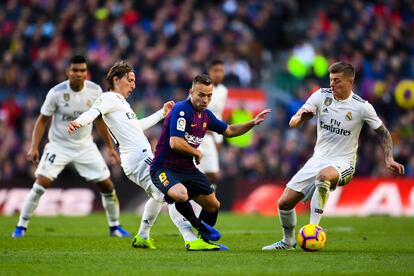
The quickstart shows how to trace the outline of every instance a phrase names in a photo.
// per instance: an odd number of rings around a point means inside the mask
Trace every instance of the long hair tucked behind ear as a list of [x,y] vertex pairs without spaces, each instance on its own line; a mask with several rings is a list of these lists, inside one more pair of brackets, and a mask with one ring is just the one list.
[[130,72],[133,72],[133,69],[131,65],[125,61],[121,60],[121,61],[116,62],[110,69],[107,74],[106,78],[106,82],[108,86],[109,90],[114,90],[114,83],[113,78],[116,77],[121,78]]

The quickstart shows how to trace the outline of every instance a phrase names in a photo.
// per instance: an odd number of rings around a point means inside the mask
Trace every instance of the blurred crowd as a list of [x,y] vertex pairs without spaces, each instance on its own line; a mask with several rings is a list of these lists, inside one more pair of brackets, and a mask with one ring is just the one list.
[[[242,149],[225,144],[221,153],[222,176],[236,179],[286,179],[292,176],[312,153],[316,137],[315,123],[311,122],[298,130],[288,129],[288,119],[318,86],[327,87],[326,65],[339,59],[353,63],[357,69],[356,92],[371,102],[393,135],[396,160],[405,164],[408,175],[414,176],[414,110],[399,107],[394,98],[395,85],[402,79],[414,79],[414,7],[410,0],[370,1],[327,1],[249,0],[240,1],[232,0],[199,1],[193,0],[141,0],[61,0],[8,0],[0,2],[0,181],[31,178],[35,167],[25,160],[33,126],[47,91],[57,83],[65,80],[65,71],[69,57],[76,53],[84,53],[88,60],[90,79],[101,84],[109,67],[118,59],[125,59],[134,65],[137,75],[137,88],[130,101],[139,118],[161,107],[163,101],[168,99],[181,100],[185,98],[193,76],[205,70],[205,66],[211,58],[221,58],[224,62],[226,75],[225,84],[230,87],[260,87],[272,80],[272,86],[276,87],[278,101],[268,102],[273,111],[270,120],[256,131],[251,146]],[[382,152],[373,132],[363,128],[356,175],[371,176],[390,176],[384,166]],[[290,56],[295,59],[304,74],[296,74],[289,65]],[[147,133],[153,143],[157,140],[160,129],[159,125]],[[111,167],[116,178],[122,174],[119,167]]]

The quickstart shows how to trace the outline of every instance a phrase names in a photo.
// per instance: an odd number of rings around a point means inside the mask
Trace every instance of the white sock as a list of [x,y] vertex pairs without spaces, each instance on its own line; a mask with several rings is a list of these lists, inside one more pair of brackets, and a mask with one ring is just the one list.
[[279,217],[283,230],[283,240],[286,244],[291,245],[295,244],[296,240],[295,235],[295,228],[297,221],[296,212],[295,214],[295,209],[287,210],[283,210],[279,209]]
[[26,197],[21,210],[18,223],[17,225],[23,227],[27,228],[34,211],[38,205],[40,198],[46,190],[44,187],[36,183],[34,183],[32,188],[29,193]]
[[145,205],[143,215],[141,221],[140,228],[137,234],[143,239],[146,240],[150,238],[150,231],[157,218],[164,203],[165,202],[154,200],[156,199],[150,198],[149,198]]
[[317,180],[316,179],[315,184],[316,188],[312,196],[310,204],[310,223],[313,224],[319,224],[326,205],[327,201],[329,197],[330,182],[326,180],[325,181]]
[[[173,222],[176,226],[180,232],[184,240],[185,241],[189,242],[197,239],[197,237],[192,230],[192,227],[189,221],[188,221],[176,210],[175,205],[176,204],[169,204],[168,207],[170,217]],[[201,205],[200,208],[199,212],[201,212]]]
[[114,189],[112,192],[108,193],[101,193],[101,197],[103,206],[105,210],[108,223],[109,226],[111,227],[120,225],[119,219],[120,213],[119,201],[115,191]]

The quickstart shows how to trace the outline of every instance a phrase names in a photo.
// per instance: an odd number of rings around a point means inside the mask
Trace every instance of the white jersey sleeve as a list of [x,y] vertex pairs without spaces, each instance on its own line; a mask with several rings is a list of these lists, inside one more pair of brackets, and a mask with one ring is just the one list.
[[165,117],[165,113],[164,109],[161,109],[156,112],[150,115],[139,120],[139,124],[140,123],[143,130],[145,130],[155,125],[156,124]]
[[75,121],[79,123],[82,127],[90,124],[101,114],[98,109],[92,108],[87,111],[81,114]]
[[319,109],[319,105],[321,101],[321,89],[319,89],[313,93],[303,105],[302,108],[309,110],[311,110],[317,113]]
[[56,103],[55,99],[56,94],[55,94],[53,89],[52,89],[47,93],[46,98],[42,106],[41,107],[40,113],[44,115],[49,117],[53,115],[55,113],[56,109]]
[[378,116],[374,108],[369,102],[365,102],[364,107],[364,122],[366,122],[369,126],[371,128],[375,130],[376,129],[380,127],[383,123]]

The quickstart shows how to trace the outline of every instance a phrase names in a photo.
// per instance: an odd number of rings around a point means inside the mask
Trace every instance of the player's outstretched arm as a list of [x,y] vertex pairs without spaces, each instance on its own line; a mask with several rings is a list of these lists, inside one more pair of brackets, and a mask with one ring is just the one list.
[[165,103],[164,104],[162,109],[161,109],[149,116],[141,119],[140,120],[141,127],[145,130],[153,126],[166,117],[175,104],[175,102],[171,100]]
[[32,134],[31,144],[29,150],[27,154],[27,160],[37,164],[39,161],[39,155],[38,146],[43,136],[48,123],[51,117],[40,114],[36,120]]
[[292,128],[297,128],[301,126],[304,122],[311,119],[315,114],[316,113],[312,110],[307,109],[303,108],[300,108],[296,114],[290,119],[289,126]]
[[253,119],[245,123],[229,125],[225,131],[223,132],[223,136],[228,137],[232,137],[239,136],[245,133],[257,125],[261,124],[266,118],[267,116],[271,111],[270,109],[266,109],[261,112]]
[[375,130],[375,131],[380,137],[380,142],[384,152],[385,160],[385,161],[387,168],[396,173],[400,174],[404,174],[404,166],[398,162],[394,161],[393,154],[393,144],[391,136],[388,130],[383,123],[380,127]]

